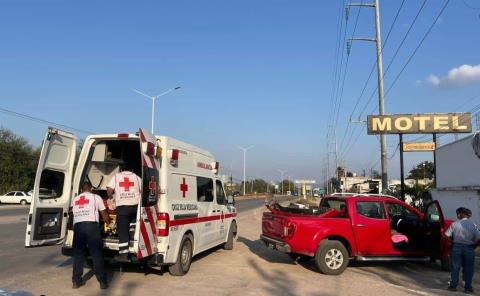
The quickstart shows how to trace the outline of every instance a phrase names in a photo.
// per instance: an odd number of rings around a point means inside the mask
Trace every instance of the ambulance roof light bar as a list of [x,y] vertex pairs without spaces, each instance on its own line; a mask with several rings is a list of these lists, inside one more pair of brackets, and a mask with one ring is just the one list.
[[136,92],[136,93],[146,97],[152,100],[152,106],[151,125],[151,132],[154,136],[154,121],[155,105],[155,101],[156,99],[165,95],[173,91],[177,90],[181,88],[180,86],[176,86],[165,91],[156,96],[151,96],[144,93],[135,89],[132,89],[132,91]]

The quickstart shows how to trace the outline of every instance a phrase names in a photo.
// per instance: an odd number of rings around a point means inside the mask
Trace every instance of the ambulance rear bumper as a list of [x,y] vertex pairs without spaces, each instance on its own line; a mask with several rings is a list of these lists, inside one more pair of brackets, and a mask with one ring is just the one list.
[[[72,247],[64,246],[62,246],[62,250],[61,251],[62,255],[69,257],[73,257],[74,256],[73,249]],[[111,250],[107,249],[103,249],[103,255],[105,259],[110,259],[114,257],[114,256],[118,254],[118,251]],[[88,254],[88,249],[87,252]]]
[[[157,253],[149,257],[144,259],[148,260],[148,263],[159,266],[161,265],[165,265],[164,260],[165,259],[163,254]],[[118,251],[111,250],[107,249],[103,249],[103,254],[105,259],[111,259],[115,257],[118,253]],[[62,246],[61,254],[68,257],[72,257],[74,256],[72,247]]]

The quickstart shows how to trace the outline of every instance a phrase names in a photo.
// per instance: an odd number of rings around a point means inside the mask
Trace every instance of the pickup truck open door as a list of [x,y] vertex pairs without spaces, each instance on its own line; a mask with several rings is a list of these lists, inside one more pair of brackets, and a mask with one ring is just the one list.
[[25,246],[28,247],[59,243],[64,239],[66,232],[69,206],[71,198],[72,180],[76,150],[76,138],[73,134],[53,128],[49,128],[42,145],[40,157],[35,179],[30,209],[26,229]]
[[427,205],[424,215],[425,239],[424,237],[425,250],[433,254],[438,254],[443,253],[442,246],[446,245],[446,238],[444,234],[445,230],[445,220],[440,205],[438,201],[434,201]]

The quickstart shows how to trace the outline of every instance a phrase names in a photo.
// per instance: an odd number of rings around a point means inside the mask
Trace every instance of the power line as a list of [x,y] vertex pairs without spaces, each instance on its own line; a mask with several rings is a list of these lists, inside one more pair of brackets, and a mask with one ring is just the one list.
[[[349,138],[347,145],[343,146],[344,142],[350,126],[353,115],[366,89],[374,71],[376,64],[376,60],[372,65],[370,72],[359,96],[357,99],[353,109],[350,114],[346,129],[344,135],[340,144],[341,149],[343,150],[348,146],[351,141],[353,135],[357,128],[356,125],[350,134]],[[391,24],[385,39],[382,46],[382,52],[387,44],[392,31],[397,21],[399,15],[403,7],[406,0],[403,0],[397,10],[394,18],[392,24]]]
[[409,57],[399,73],[398,73],[393,82],[387,90],[386,93],[386,97],[388,94],[395,85],[398,80],[405,70],[413,58],[416,54],[418,50],[426,39],[441,16],[448,5],[450,1],[451,0],[446,0],[445,4],[444,5],[426,32],[420,42],[412,53]]
[[[410,25],[402,40],[398,46],[383,75],[383,79],[386,76],[390,68],[397,56],[400,50],[403,46],[407,38],[414,26],[427,1],[428,0],[424,0],[413,20]],[[364,106],[359,116],[360,117],[362,116],[368,106],[371,102],[375,94],[375,93],[378,89],[378,86],[372,93],[367,102]],[[385,98],[387,96],[388,90],[385,94]]]
[[10,115],[33,121],[36,122],[63,128],[79,132],[85,134],[93,134],[95,133],[87,130],[81,129],[66,125],[50,121],[36,117],[21,113],[3,108],[0,107],[0,112]]
[[[345,31],[342,42],[343,20],[343,11],[346,1],[341,1],[339,8],[339,14],[337,28],[338,26],[337,41],[335,57],[335,64],[332,77],[332,93],[330,109],[328,120],[328,126],[326,134],[327,162],[327,168],[329,168],[330,162],[330,141],[332,134],[332,127],[331,123],[333,119],[334,113],[336,107],[337,81],[337,76],[339,79],[340,75],[338,72],[339,70],[338,64],[339,66],[340,45],[345,43],[346,33],[346,28],[348,20],[345,21]],[[342,52],[342,65],[343,63],[343,50]],[[341,72],[341,65],[340,70]]]
[[[341,90],[339,99],[338,100],[338,104],[334,125],[337,126],[340,109],[343,96],[344,89],[346,76],[348,72],[348,66],[350,54],[347,51],[347,57],[346,62],[345,69],[343,73],[343,77]],[[359,7],[357,12],[356,19],[352,34],[352,39],[355,35],[355,34],[357,27],[361,10],[361,7]],[[365,0],[361,0],[360,6],[361,5],[362,5],[364,1]]]
[[[342,47],[341,59],[340,56],[340,45],[345,43],[347,28],[348,19],[345,20],[345,30],[343,31],[343,26],[344,22],[342,21],[343,17],[343,8],[346,3],[342,1],[340,8],[339,20],[340,24],[338,33],[336,55],[335,59],[336,61],[333,76],[332,90],[332,94],[330,110],[328,121],[329,125],[331,123],[334,117],[336,106],[339,81],[341,73],[343,67],[344,47]],[[331,128],[327,132],[327,137],[331,136]],[[338,62],[340,58],[340,67],[338,67]],[[342,39],[342,31],[343,33],[343,42]],[[340,73],[338,72],[340,68]]]
[[[430,33],[440,17],[441,16],[448,5],[450,1],[451,0],[446,0],[446,1],[439,13],[437,15],[432,23],[412,53],[409,57],[404,65],[401,70],[396,77],[393,82],[387,90],[385,94],[385,98],[386,97],[398,80],[419,49]],[[358,136],[353,143],[354,145],[358,139]],[[375,111],[376,107],[370,112],[372,113]],[[364,115],[363,114],[364,109],[360,115]],[[367,103],[366,108],[368,105]]]

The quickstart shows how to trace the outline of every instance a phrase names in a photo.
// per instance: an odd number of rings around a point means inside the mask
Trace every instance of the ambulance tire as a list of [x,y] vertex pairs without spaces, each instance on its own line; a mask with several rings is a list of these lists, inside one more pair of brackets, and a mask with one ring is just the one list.
[[192,261],[193,249],[193,238],[191,234],[186,234],[182,239],[176,263],[170,266],[169,267],[169,273],[174,276],[182,276],[186,274],[189,270]]
[[230,229],[228,235],[227,242],[223,244],[223,249],[228,250],[233,250],[234,242],[234,237],[236,236],[237,232],[237,226],[235,221],[233,221],[230,227]]

